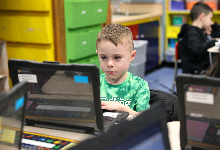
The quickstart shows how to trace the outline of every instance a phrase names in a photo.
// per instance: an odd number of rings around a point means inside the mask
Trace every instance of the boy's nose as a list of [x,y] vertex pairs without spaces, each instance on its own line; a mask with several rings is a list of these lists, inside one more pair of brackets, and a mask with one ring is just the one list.
[[113,61],[111,60],[109,60],[107,64],[109,68],[110,67],[113,67],[114,65]]

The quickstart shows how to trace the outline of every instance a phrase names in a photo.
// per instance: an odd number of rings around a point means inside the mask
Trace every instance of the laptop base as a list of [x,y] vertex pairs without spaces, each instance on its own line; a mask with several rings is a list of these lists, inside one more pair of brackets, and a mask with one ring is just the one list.
[[85,127],[76,126],[64,124],[52,123],[50,123],[38,121],[26,119],[26,124],[24,125],[28,126],[32,126],[45,128],[52,129],[67,131],[74,132],[82,133],[91,134],[95,134],[95,132],[93,128]]

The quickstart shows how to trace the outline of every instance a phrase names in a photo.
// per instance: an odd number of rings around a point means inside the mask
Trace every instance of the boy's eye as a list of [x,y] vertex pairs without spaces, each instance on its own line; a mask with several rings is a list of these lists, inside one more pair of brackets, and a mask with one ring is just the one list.
[[107,58],[104,56],[102,56],[101,59],[104,60]]
[[115,57],[116,60],[118,60],[122,57]]

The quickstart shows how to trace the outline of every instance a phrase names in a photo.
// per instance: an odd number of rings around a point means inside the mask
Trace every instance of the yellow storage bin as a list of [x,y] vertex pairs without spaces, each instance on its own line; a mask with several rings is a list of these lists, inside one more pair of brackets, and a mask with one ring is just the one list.
[[54,50],[53,45],[47,44],[32,44],[14,43],[7,43],[8,58],[14,58],[21,59],[32,60],[41,62],[46,60],[47,61],[55,61],[54,56]]
[[0,0],[0,10],[10,10],[27,11],[50,11],[51,9],[51,0]]
[[0,28],[0,39],[3,39],[7,41],[20,42],[31,43],[48,44],[52,43],[53,39],[53,31],[52,20],[48,13],[33,13],[35,14],[28,12],[15,12],[17,13],[11,12],[0,12],[0,21],[1,19]]
[[167,38],[172,38],[176,39],[178,35],[180,32],[181,27],[177,27],[171,26],[173,27],[168,27],[166,31]]

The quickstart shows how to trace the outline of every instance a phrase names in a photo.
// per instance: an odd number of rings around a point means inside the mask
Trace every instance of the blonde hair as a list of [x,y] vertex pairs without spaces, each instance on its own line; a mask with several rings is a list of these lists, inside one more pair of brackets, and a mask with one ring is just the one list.
[[96,47],[97,49],[99,41],[105,40],[110,41],[117,47],[118,44],[123,44],[123,40],[126,39],[127,39],[128,43],[128,49],[130,49],[130,51],[133,51],[134,47],[133,40],[133,36],[131,30],[127,27],[124,26],[120,24],[110,24],[101,29],[101,30],[97,36]]

